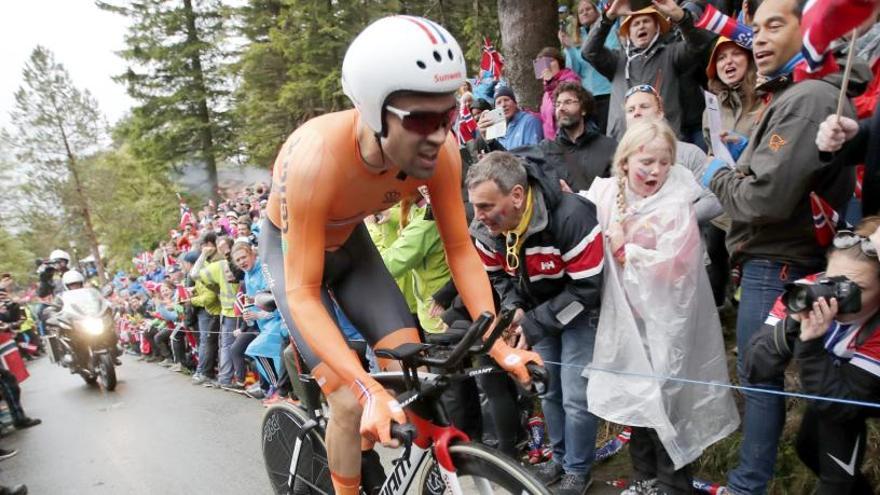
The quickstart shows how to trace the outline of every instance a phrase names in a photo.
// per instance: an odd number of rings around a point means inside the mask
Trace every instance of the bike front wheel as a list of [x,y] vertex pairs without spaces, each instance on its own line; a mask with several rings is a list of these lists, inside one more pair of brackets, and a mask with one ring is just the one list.
[[[550,491],[544,486],[520,464],[495,450],[477,443],[466,442],[450,446],[449,450],[462,492],[468,494],[493,495],[549,495]],[[427,464],[419,474],[416,485],[420,495],[432,495],[445,493],[446,484],[435,461]]]
[[309,427],[311,420],[301,408],[284,401],[270,406],[264,415],[262,427],[262,449],[266,470],[275,495],[333,495],[333,490],[327,460],[326,448],[323,438],[323,430],[319,427]]

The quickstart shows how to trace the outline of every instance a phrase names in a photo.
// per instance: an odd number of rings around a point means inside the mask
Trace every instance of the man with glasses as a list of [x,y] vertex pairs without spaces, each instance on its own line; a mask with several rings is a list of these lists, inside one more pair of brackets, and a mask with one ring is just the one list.
[[547,164],[564,183],[563,189],[568,188],[573,191],[588,190],[595,177],[609,177],[612,160],[617,144],[615,140],[600,133],[590,121],[594,108],[593,96],[578,83],[574,82],[563,82],[558,85],[553,94],[556,122],[558,129],[555,139],[542,141],[537,147],[542,153]]
[[468,170],[466,184],[475,214],[471,229],[479,255],[505,308],[516,308],[514,331],[519,341],[517,348],[530,346],[548,363],[547,371],[550,376],[547,393],[542,397],[542,406],[553,451],[552,460],[540,466],[536,475],[548,486],[562,480],[555,493],[566,495],[582,495],[591,485],[590,469],[594,457],[597,418],[588,411],[586,393],[587,381],[581,374],[592,359],[601,295],[603,258],[603,240],[594,205],[584,197],[560,191],[555,178],[549,178],[535,165],[507,152],[491,152]]
[[[289,137],[276,159],[272,188],[260,241],[261,253],[278,306],[289,329],[298,358],[308,366],[327,399],[331,410],[326,437],[329,467],[336,494],[358,495],[361,484],[362,455],[352,446],[361,445],[361,436],[391,446],[390,423],[406,423],[406,414],[390,394],[364,370],[346,342],[333,315],[331,296],[374,348],[389,349],[420,340],[411,313],[370,238],[362,219],[388,208],[425,185],[432,197],[436,219],[452,275],[473,319],[484,311],[494,312],[491,286],[468,236],[460,187],[461,164],[456,138],[449,132],[458,112],[454,92],[466,78],[463,51],[447,30],[425,18],[394,16],[378,20],[366,28],[351,44],[342,63],[342,88],[357,108],[318,117],[304,124]],[[504,368],[526,384],[530,380],[525,364],[541,361],[537,354],[496,343],[489,354]],[[382,479],[374,480],[372,467],[365,470],[363,484],[368,494]],[[369,467],[378,464],[377,455],[371,449],[366,452]],[[395,368],[396,362],[379,359],[382,369]]]

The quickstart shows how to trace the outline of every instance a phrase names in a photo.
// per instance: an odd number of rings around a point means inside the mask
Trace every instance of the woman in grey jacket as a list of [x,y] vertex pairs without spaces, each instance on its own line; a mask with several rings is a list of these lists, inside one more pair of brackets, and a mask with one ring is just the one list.
[[[674,0],[655,0],[654,5],[631,13],[622,22],[620,28],[621,37],[625,39],[623,48],[612,51],[603,45],[616,19],[625,13],[625,0],[615,0],[601,16],[598,25],[592,28],[583,49],[583,57],[612,82],[612,90],[607,134],[619,140],[626,128],[625,117],[623,113],[624,95],[629,88],[645,83],[657,88],[664,101],[667,119],[674,131],[680,135],[681,119],[681,106],[679,94],[680,77],[708,45],[711,39],[708,34],[695,28],[691,14],[678,6]],[[667,35],[673,23],[681,33],[683,38],[680,42]]]

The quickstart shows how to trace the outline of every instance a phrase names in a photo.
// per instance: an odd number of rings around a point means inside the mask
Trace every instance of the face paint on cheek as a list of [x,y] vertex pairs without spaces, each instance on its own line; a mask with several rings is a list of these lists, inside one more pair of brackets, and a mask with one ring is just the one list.
[[646,171],[641,169],[636,169],[635,171],[635,175],[638,180],[643,182],[648,179],[650,173]]

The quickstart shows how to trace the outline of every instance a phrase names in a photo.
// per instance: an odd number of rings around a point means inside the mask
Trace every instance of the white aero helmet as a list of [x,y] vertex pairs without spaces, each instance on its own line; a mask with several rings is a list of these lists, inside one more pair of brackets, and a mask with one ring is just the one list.
[[440,94],[455,92],[466,79],[466,66],[461,48],[451,34],[441,26],[427,19],[413,16],[397,15],[378,19],[361,32],[350,45],[345,55],[342,68],[342,85],[344,93],[350,98],[366,124],[377,134],[383,134],[382,112],[388,96],[397,91],[409,91]]
[[84,276],[76,270],[68,270],[62,277],[62,283],[65,289],[69,289],[69,285],[76,283],[84,284],[85,280]]
[[56,249],[51,252],[49,256],[49,261],[55,261],[61,259],[65,260],[69,264],[71,259],[70,255],[66,252],[62,250]]

